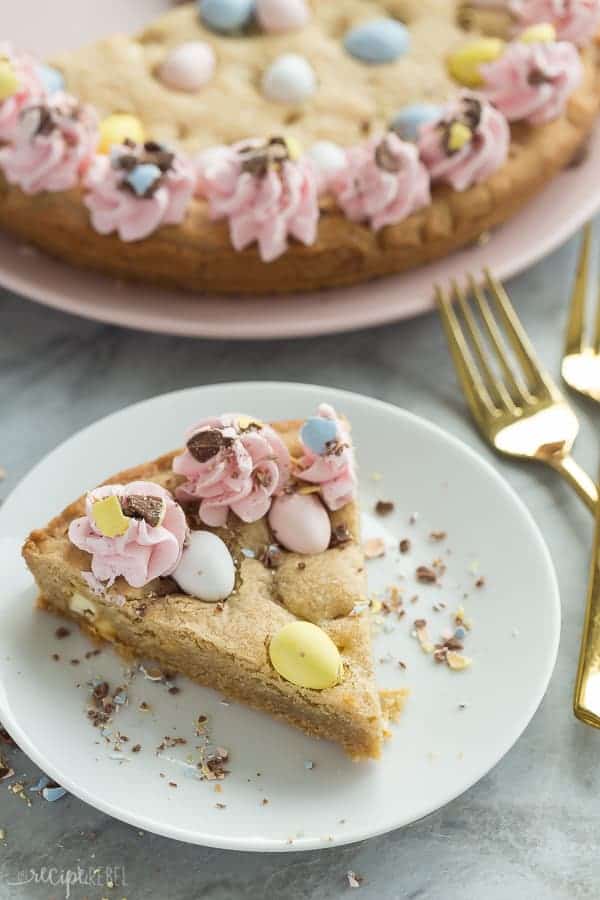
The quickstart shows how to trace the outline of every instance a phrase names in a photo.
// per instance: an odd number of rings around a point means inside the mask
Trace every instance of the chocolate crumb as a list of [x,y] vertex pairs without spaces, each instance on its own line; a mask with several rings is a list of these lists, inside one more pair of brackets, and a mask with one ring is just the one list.
[[51,658],[55,661],[59,661],[60,659],[60,655],[57,653],[53,653]]
[[304,570],[306,567],[306,563],[302,561],[299,561],[297,564],[297,569],[300,570]]
[[90,660],[89,659],[97,656],[101,654],[101,649],[97,648],[92,650],[88,651],[84,654],[86,660]]
[[70,660],[70,664],[74,666],[78,665],[80,664],[80,660],[76,658]]
[[482,576],[476,580],[475,585],[476,588],[482,588],[485,584],[485,578]]
[[61,626],[56,629],[55,634],[56,639],[63,639],[70,635],[70,630],[63,626]]
[[330,548],[334,548],[342,546],[352,540],[352,535],[348,527],[345,523],[341,523],[333,528],[329,545]]
[[102,682],[95,686],[93,691],[93,695],[95,699],[102,700],[107,696],[109,692],[109,686],[107,682]]
[[411,542],[408,538],[403,538],[399,543],[399,549],[401,553],[405,554],[409,552],[411,548]]
[[447,532],[439,530],[441,531],[432,531],[429,536],[430,540],[436,542],[444,541],[447,536]]
[[389,501],[378,500],[375,506],[375,511],[378,515],[382,516],[386,516],[393,512],[395,507],[393,502]]
[[138,742],[138,744],[135,744],[132,748],[132,753],[136,753],[140,752],[141,748],[141,746]]
[[437,580],[437,573],[431,568],[423,565],[418,567],[415,574],[417,579],[420,583],[435,583]]
[[233,438],[224,436],[221,431],[215,428],[198,432],[189,439],[186,446],[193,458],[202,463],[206,462],[216,455],[223,449],[230,448],[233,444]]
[[177,783],[170,781],[169,783],[168,781],[168,786],[172,788],[176,788],[178,787]]
[[176,695],[180,693],[181,691],[180,687],[175,686],[173,686],[168,689],[168,693],[171,695]]
[[269,800],[267,798],[263,798],[260,805],[265,806],[269,804]]
[[283,554],[281,548],[276,544],[271,544],[265,546],[258,558],[266,568],[270,568],[274,569],[280,567],[283,561]]

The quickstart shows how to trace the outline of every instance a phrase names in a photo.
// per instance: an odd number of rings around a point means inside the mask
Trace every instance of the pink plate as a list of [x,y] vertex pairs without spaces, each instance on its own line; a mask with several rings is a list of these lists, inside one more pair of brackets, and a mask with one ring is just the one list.
[[[426,312],[432,305],[432,285],[489,266],[503,279],[516,274],[560,245],[600,209],[600,131],[595,132],[586,162],[560,176],[518,216],[497,231],[485,246],[470,248],[422,269],[353,288],[287,297],[239,299],[205,295],[193,295],[148,287],[137,287],[75,270],[0,236],[0,282],[7,288],[50,306],[86,317],[139,329],[189,336],[237,339],[298,337],[352,330],[407,318]],[[37,0],[20,0],[4,17],[4,34],[17,46],[45,55],[120,30],[135,30],[168,6],[164,0],[105,0],[101,3],[59,0],[44,5]]]

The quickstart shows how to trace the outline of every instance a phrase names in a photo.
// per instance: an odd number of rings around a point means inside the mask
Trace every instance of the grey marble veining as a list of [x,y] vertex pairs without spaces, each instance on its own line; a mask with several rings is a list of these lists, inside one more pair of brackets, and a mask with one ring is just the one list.
[[[454,379],[439,323],[435,315],[375,330],[310,340],[246,343],[176,339],[126,331],[63,315],[0,291],[0,463],[8,472],[0,493],[4,497],[29,468],[66,437],[105,414],[157,393],[198,384],[249,379],[308,381],[349,389],[396,403],[437,422],[491,460],[523,497],[546,537],[559,574],[564,620],[558,664],[547,697],[520,741],[492,772],[463,796],[417,825],[358,845],[305,854],[253,855],[204,849],[145,834],[105,816],[70,796],[55,804],[37,802],[30,810],[2,786],[0,790],[0,826],[7,834],[0,846],[0,899],[65,897],[64,888],[37,884],[10,886],[20,871],[52,865],[67,869],[120,866],[125,870],[126,886],[72,888],[71,897],[181,900],[273,897],[277,900],[326,900],[351,895],[363,900],[570,900],[600,897],[600,734],[575,722],[569,708],[583,612],[592,521],[583,506],[550,471],[512,464],[492,456],[473,431]],[[572,242],[509,285],[520,314],[544,361],[557,375],[567,295],[575,261],[576,243]],[[600,409],[574,400],[583,426],[575,456],[591,473],[597,470]],[[31,781],[38,771],[22,752],[8,752],[16,772]],[[360,890],[351,891],[344,877],[349,868],[365,878]]]

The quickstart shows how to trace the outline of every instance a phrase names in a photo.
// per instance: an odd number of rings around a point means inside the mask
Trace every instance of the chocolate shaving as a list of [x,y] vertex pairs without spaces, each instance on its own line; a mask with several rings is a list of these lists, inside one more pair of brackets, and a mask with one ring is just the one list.
[[437,575],[435,571],[431,568],[426,566],[419,566],[416,571],[416,577],[419,582],[424,583],[435,583],[437,580]]
[[208,429],[196,433],[188,440],[186,446],[193,458],[202,463],[206,462],[218,454],[221,450],[229,448],[233,445],[233,438],[224,436],[218,429]]
[[164,499],[159,497],[138,495],[130,495],[120,498],[120,504],[124,515],[131,518],[143,520],[149,525],[153,527],[159,526],[164,517],[166,505]]
[[411,541],[406,538],[399,541],[399,549],[401,553],[405,554],[409,552],[411,548]]
[[334,548],[342,546],[353,540],[352,535],[348,527],[345,523],[340,523],[332,529],[331,540],[330,538],[329,548]]
[[392,173],[396,173],[400,171],[402,167],[402,162],[393,152],[386,137],[377,145],[375,152],[375,162],[378,167],[383,170]]
[[552,79],[548,77],[545,73],[538,69],[533,69],[529,74],[527,80],[529,85],[533,86],[537,86],[545,84],[551,82]]
[[258,558],[260,562],[262,562],[265,567],[274,569],[279,567],[283,561],[283,554],[281,548],[275,544],[272,544],[265,546]]
[[290,158],[287,143],[283,137],[273,137],[267,142],[262,143],[257,146],[244,146],[238,151],[242,157],[241,170],[257,177],[264,177],[271,167],[280,165]]
[[389,501],[378,500],[375,506],[375,511],[378,515],[382,516],[386,516],[392,513],[395,507],[393,502]]

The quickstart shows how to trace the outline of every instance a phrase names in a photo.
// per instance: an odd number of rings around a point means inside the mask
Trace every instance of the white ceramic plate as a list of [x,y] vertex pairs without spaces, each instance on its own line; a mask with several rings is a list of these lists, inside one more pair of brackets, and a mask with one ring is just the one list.
[[[259,339],[307,336],[354,330],[423,314],[433,308],[433,284],[448,284],[452,278],[461,280],[467,272],[479,273],[487,265],[502,280],[513,276],[555,249],[595,215],[600,206],[600,189],[597,175],[600,165],[600,130],[590,140],[589,153],[583,165],[564,172],[502,227],[495,230],[488,245],[470,247],[424,267],[399,275],[352,287],[285,297],[242,298],[192,294],[145,285],[140,287],[79,270],[22,246],[0,234],[0,284],[21,294],[67,312],[128,327],[172,334],[230,339]],[[3,12],[3,33],[16,45],[45,57],[119,31],[134,33],[170,6],[168,0],[103,0],[102,4],[91,0],[53,0],[52,4],[33,0],[21,0]]]
[[[254,851],[308,849],[361,840],[412,822],[442,806],[479,780],[513,745],[533,715],[547,687],[557,653],[560,615],[557,585],[549,554],[526,508],[493,469],[462,444],[431,425],[392,406],[349,393],[304,385],[248,383],[205,387],[167,395],[130,407],[89,427],[55,450],[26,477],[0,510],[0,718],[26,753],[50,775],[87,803],[138,827],[195,844]],[[110,473],[178,446],[185,428],[200,417],[230,409],[243,410],[266,419],[308,415],[326,398],[351,418],[362,470],[361,488],[367,535],[383,534],[390,546],[385,558],[369,562],[371,589],[380,592],[393,581],[403,587],[407,612],[403,619],[389,615],[374,642],[381,685],[411,688],[411,698],[380,763],[352,764],[335,746],[313,740],[266,716],[233,704],[225,706],[218,695],[180,678],[178,695],[138,674],[129,687],[129,705],[121,710],[115,724],[131,740],[116,754],[86,719],[87,680],[104,678],[113,686],[123,683],[123,666],[109,649],[86,661],[84,654],[91,646],[77,632],[62,640],[55,638],[56,618],[32,609],[35,596],[32,580],[19,559],[19,543],[30,529],[44,523],[66,503]],[[411,632],[414,618],[427,618],[434,639],[449,625],[451,613],[462,601],[473,624],[464,651],[475,660],[470,671],[453,672],[422,652]],[[217,794],[212,783],[198,781],[186,759],[196,743],[193,725],[199,714],[209,714],[211,738],[231,751],[231,773]],[[439,556],[447,563],[442,589],[415,583],[415,568]],[[189,743],[157,756],[154,750],[166,735],[185,737]],[[394,500],[396,510],[386,518],[371,515],[376,499]],[[412,539],[411,553],[400,556],[396,547],[403,536]],[[448,538],[436,544],[429,536],[432,530],[447,530]],[[141,699],[152,705],[150,714],[138,710]],[[143,746],[138,754],[129,751],[136,742]],[[486,586],[474,587],[481,575]]]

